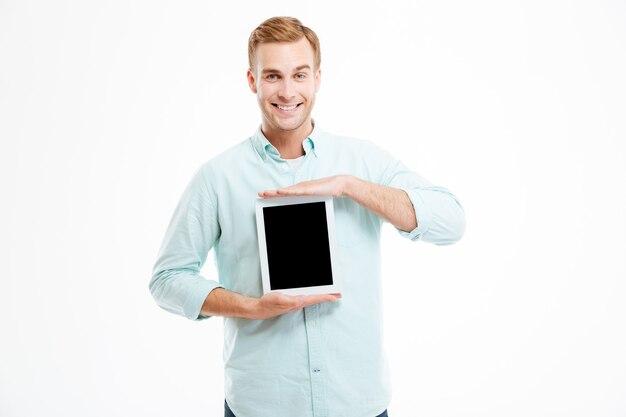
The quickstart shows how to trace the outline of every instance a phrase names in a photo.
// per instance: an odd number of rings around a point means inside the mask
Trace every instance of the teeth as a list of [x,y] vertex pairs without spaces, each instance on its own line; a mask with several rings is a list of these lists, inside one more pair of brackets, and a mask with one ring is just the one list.
[[282,106],[277,104],[277,107],[282,110],[286,111],[290,111],[295,109],[297,106],[298,105],[288,106]]

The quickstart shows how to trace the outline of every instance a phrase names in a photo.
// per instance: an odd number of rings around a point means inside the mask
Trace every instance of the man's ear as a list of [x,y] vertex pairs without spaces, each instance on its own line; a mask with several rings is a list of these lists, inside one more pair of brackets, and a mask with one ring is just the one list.
[[317,94],[321,84],[321,70],[322,69],[318,68],[315,74],[315,90]]
[[252,69],[249,68],[247,71],[247,78],[249,87],[254,94],[256,94],[257,93],[256,80],[253,74]]

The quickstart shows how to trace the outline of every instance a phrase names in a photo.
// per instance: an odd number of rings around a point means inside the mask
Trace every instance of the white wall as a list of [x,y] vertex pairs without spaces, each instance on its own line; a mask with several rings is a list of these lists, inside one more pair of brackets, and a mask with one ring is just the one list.
[[626,125],[626,4],[622,1],[462,1],[312,2],[118,1],[108,2],[0,0],[0,262],[2,269],[0,293],[0,416],[119,416],[220,415],[222,406],[221,320],[194,323],[159,310],[146,289],[153,261],[176,201],[194,170],[203,161],[252,134],[260,121],[256,102],[245,82],[247,36],[258,23],[272,15],[295,15],[318,32],[322,42],[323,80],[314,116],[324,130],[375,140],[424,176],[453,190],[464,202],[469,226],[462,242],[448,248],[404,241],[388,226],[384,235],[385,320],[394,391],[390,416],[626,416]]

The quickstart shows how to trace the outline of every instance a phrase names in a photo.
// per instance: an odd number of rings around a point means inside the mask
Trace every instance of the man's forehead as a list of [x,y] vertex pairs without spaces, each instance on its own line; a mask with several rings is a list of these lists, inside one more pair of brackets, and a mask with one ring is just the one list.
[[259,44],[256,50],[256,62],[260,69],[269,68],[279,69],[283,71],[288,70],[292,70],[301,67],[307,66],[310,68],[314,68],[315,55],[314,50],[305,37],[300,40],[295,42],[275,42]]

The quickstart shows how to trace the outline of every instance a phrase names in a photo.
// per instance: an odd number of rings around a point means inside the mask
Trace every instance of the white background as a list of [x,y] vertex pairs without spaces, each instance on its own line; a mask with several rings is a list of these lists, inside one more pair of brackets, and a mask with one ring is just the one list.
[[120,416],[221,415],[223,404],[220,318],[198,323],[160,311],[146,288],[161,239],[182,189],[200,163],[252,134],[260,122],[256,101],[245,82],[247,36],[265,17],[294,14],[321,37],[323,78],[314,116],[324,130],[373,140],[427,178],[452,190],[464,203],[468,225],[464,239],[456,246],[440,247],[408,242],[387,225],[383,241],[386,339],[394,390],[390,416],[626,416],[626,1],[500,1],[272,2],[158,1],[0,0],[0,284],[0,416]]

